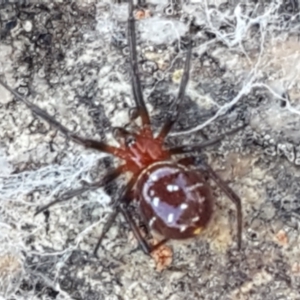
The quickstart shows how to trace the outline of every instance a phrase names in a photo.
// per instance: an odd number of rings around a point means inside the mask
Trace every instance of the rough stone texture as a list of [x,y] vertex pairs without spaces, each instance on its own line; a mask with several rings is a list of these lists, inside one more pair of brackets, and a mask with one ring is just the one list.
[[[35,209],[66,191],[96,179],[118,162],[73,144],[36,117],[21,103],[0,87],[1,184],[0,231],[0,290],[2,299],[207,299],[299,299],[300,281],[299,217],[300,209],[299,161],[300,157],[299,111],[299,43],[298,39],[299,9],[297,1],[190,1],[182,6],[179,1],[146,1],[146,7],[152,16],[141,20],[137,26],[140,69],[147,104],[156,130],[161,125],[176,95],[184,59],[187,24],[193,19],[193,35],[195,43],[193,50],[191,78],[175,132],[199,129],[202,124],[209,124],[202,130],[169,138],[169,144],[201,141],[204,136],[214,136],[249,121],[250,126],[204,152],[214,168],[231,186],[242,199],[244,216],[243,246],[241,252],[236,249],[235,206],[216,188],[217,200],[214,217],[209,227],[199,238],[182,243],[170,242],[174,255],[173,264],[161,273],[155,271],[155,263],[140,251],[131,252],[137,245],[125,222],[120,218],[107,235],[96,259],[91,255],[109,211],[110,196],[116,197],[123,182],[81,196],[53,207],[43,214],[34,217]],[[66,126],[82,135],[106,140],[112,144],[111,126],[125,126],[128,121],[128,112],[133,103],[130,84],[126,35],[127,4],[108,1],[67,1],[0,1],[0,76],[11,86],[50,113]],[[216,112],[222,116],[211,122]]]

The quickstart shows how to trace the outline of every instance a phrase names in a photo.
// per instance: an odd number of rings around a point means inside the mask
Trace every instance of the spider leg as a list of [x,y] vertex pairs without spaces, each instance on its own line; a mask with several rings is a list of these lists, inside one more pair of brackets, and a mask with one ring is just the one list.
[[50,207],[58,203],[64,202],[87,191],[95,190],[102,186],[103,186],[114,180],[121,174],[124,169],[124,166],[121,166],[106,174],[104,178],[89,185],[81,188],[75,189],[71,191],[67,192],[62,195],[57,199],[36,210],[35,215],[34,213],[35,216],[44,211]]
[[146,255],[150,255],[152,248],[142,235],[132,216],[128,208],[128,206],[122,205],[120,206],[120,210],[125,218],[126,221],[129,225],[134,235],[138,242],[139,246],[143,251]]
[[139,247],[136,249],[132,249],[131,253],[135,252],[138,248],[141,248],[143,252],[147,255],[151,255],[151,253],[167,242],[170,239],[166,238],[165,238],[160,241],[155,245],[153,246],[149,244],[143,236],[142,236],[139,228],[134,221],[134,220],[129,210],[128,211],[128,206],[122,205],[120,209],[121,209],[122,213],[130,227],[135,237],[138,242]]
[[177,119],[179,114],[179,107],[180,103],[183,99],[188,81],[189,80],[190,64],[191,57],[192,51],[192,42],[190,39],[188,46],[183,75],[182,76],[179,90],[178,95],[175,101],[172,105],[171,110],[173,110],[173,113],[165,123],[162,128],[157,137],[157,139],[164,140],[167,135],[168,135]]
[[116,219],[119,213],[122,213],[126,221],[129,225],[134,235],[138,242],[139,246],[145,254],[150,255],[151,252],[156,249],[167,241],[167,239],[163,240],[153,247],[149,245],[149,244],[142,235],[131,214],[128,208],[128,206],[132,198],[132,189],[136,181],[136,175],[134,175],[125,187],[119,199],[115,202],[113,206],[114,210],[109,216],[108,220],[104,225],[104,227],[96,245],[94,251],[94,256],[98,258],[97,253],[100,246],[104,237],[109,230]]
[[115,221],[117,216],[121,211],[123,214],[123,210],[121,208],[122,205],[126,205],[126,206],[130,203],[131,199],[131,192],[136,180],[136,175],[134,175],[126,185],[121,193],[121,195],[114,204],[113,207],[114,210],[110,214],[105,224],[101,234],[98,239],[98,241],[93,252],[95,257],[98,257],[97,254],[99,248],[101,244],[103,239]]
[[[242,213],[242,206],[240,197],[231,189],[228,185],[207,163],[202,160],[201,159],[200,165],[196,166],[196,169],[199,169],[202,173],[203,176],[204,174],[206,179],[211,178],[227,196],[231,201],[235,204],[237,212],[237,229],[238,249],[241,249],[242,239],[242,224],[243,220]],[[179,160],[177,162],[186,165],[196,165],[195,161],[197,157],[186,157]]]
[[221,177],[207,164],[205,162],[204,167],[205,171],[207,171],[210,178],[214,180],[215,182],[220,188],[235,205],[236,206],[237,214],[237,231],[238,245],[238,249],[241,249],[242,239],[242,224],[243,220],[242,213],[242,206],[240,197],[229,187],[227,183],[225,183]]
[[209,146],[216,144],[222,140],[227,136],[231,135],[246,127],[248,125],[246,124],[243,125],[238,127],[221,135],[220,135],[209,140],[204,141],[201,143],[197,144],[185,145],[177,147],[173,147],[169,149],[168,150],[171,155],[173,155],[189,153],[202,150],[203,149]]
[[136,41],[135,26],[135,20],[133,14],[133,0],[129,0],[128,7],[129,7],[128,30],[128,39],[130,54],[130,62],[132,77],[132,86],[133,94],[138,114],[141,118],[143,126],[150,127],[150,121],[149,114],[146,107],[143,97],[139,75],[138,67],[137,62]]
[[74,134],[71,132],[64,126],[57,121],[45,111],[38,106],[34,104],[27,99],[11,88],[4,82],[0,78],[0,84],[11,93],[19,100],[25,104],[34,114],[43,119],[63,134],[74,142],[81,145],[85,146],[86,148],[90,148],[95,149],[99,151],[114,155],[122,158],[126,157],[126,153],[121,149],[118,148],[99,141],[84,138]]
[[98,257],[97,253],[104,237],[111,227],[114,222],[115,222],[116,218],[120,211],[117,209],[116,209],[109,215],[108,219],[104,225],[104,227],[100,236],[99,237],[96,245],[93,252],[93,255],[98,258]]

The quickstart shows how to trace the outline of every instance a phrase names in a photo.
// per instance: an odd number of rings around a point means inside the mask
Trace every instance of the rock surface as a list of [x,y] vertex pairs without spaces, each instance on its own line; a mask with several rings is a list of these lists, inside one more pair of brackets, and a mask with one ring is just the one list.
[[[184,62],[188,24],[193,23],[192,31],[194,42],[190,79],[180,117],[173,133],[186,132],[169,138],[169,144],[200,142],[205,137],[213,137],[248,122],[248,127],[203,152],[209,163],[242,199],[244,218],[243,245],[240,252],[236,247],[236,217],[234,205],[214,186],[216,197],[215,213],[210,225],[198,238],[184,242],[169,242],[174,254],[172,265],[160,272],[156,270],[154,260],[137,251],[132,251],[137,245],[125,221],[120,217],[105,238],[96,258],[91,254],[110,211],[110,200],[116,198],[124,181],[119,181],[104,188],[86,193],[69,201],[54,206],[44,213],[34,216],[35,210],[65,192],[97,179],[120,162],[107,156],[75,145],[31,113],[25,106],[0,86],[0,199],[0,294],[3,299],[170,299],[259,299],[299,299],[300,279],[299,219],[300,215],[300,166],[299,51],[298,31],[299,9],[296,1],[194,1],[181,5],[179,0],[171,2],[150,0],[136,12],[139,64],[144,93],[153,122],[153,129],[158,130],[165,119],[176,96]],[[128,50],[126,36],[127,4],[110,1],[4,1],[0,2],[0,77],[12,87],[55,117],[60,122],[83,136],[102,139],[114,144],[111,128],[128,124],[128,109],[134,105],[131,93]]]

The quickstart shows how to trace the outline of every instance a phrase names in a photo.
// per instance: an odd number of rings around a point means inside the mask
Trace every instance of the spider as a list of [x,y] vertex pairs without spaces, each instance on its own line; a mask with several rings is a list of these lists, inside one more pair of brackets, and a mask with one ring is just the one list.
[[[237,230],[238,248],[241,248],[242,232],[242,211],[241,200],[236,194],[216,173],[204,160],[195,169],[195,156],[176,159],[176,155],[188,153],[192,154],[218,142],[225,138],[224,134],[198,144],[169,147],[165,146],[165,139],[170,132],[179,115],[179,109],[189,78],[190,63],[192,51],[192,40],[189,39],[183,75],[180,83],[178,95],[171,108],[173,112],[167,119],[156,136],[152,131],[150,118],[143,97],[137,62],[135,25],[133,0],[128,3],[129,10],[128,25],[128,40],[130,55],[130,66],[131,70],[132,92],[135,104],[134,112],[131,116],[133,121],[140,117],[141,125],[138,130],[132,131],[122,128],[114,128],[115,136],[119,143],[119,147],[115,147],[101,141],[82,137],[70,131],[46,112],[12,89],[0,79],[0,84],[14,95],[18,100],[22,102],[35,114],[46,121],[72,141],[85,147],[109,154],[123,160],[123,164],[108,173],[101,179],[87,186],[69,191],[36,211],[35,215],[49,208],[55,204],[67,200],[88,190],[94,190],[109,183],[126,172],[130,172],[132,176],[113,205],[113,211],[108,218],[94,251],[96,257],[102,240],[120,212],[130,227],[140,247],[146,254],[150,254],[153,249],[171,239],[185,239],[197,236],[208,224],[212,216],[214,199],[209,181],[211,178],[236,206],[237,214]],[[137,200],[141,216],[148,229],[157,233],[162,237],[161,242],[154,246],[150,245],[142,235],[132,216],[129,205],[133,199]],[[225,134],[231,134],[237,130]]]

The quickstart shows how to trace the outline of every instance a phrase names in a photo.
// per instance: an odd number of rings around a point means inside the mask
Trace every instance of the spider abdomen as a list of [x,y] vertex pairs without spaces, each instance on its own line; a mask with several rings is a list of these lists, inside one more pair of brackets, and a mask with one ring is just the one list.
[[199,172],[187,168],[183,165],[177,163],[171,162],[156,162],[147,167],[139,176],[136,183],[135,192],[135,197],[139,202],[141,213],[150,228],[164,237],[168,239],[183,239],[192,237],[200,233],[210,220],[212,214],[213,198],[210,187]]

